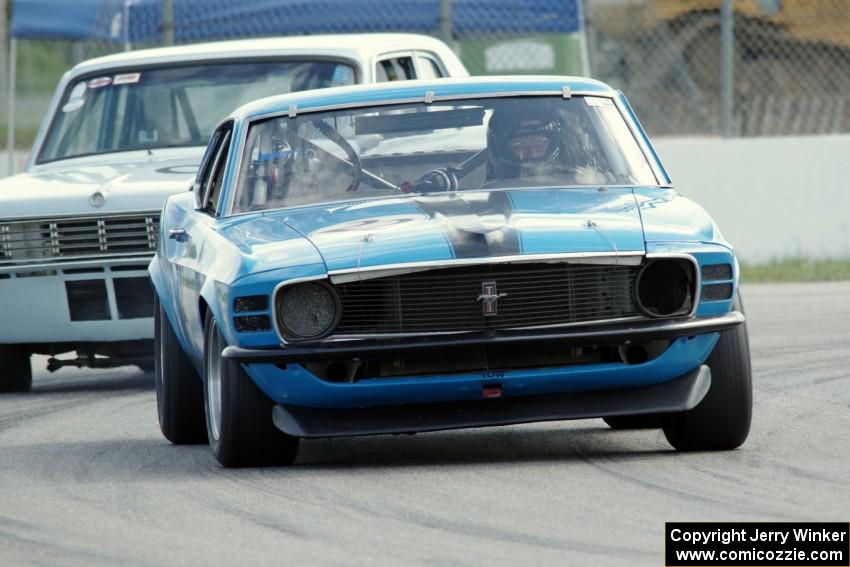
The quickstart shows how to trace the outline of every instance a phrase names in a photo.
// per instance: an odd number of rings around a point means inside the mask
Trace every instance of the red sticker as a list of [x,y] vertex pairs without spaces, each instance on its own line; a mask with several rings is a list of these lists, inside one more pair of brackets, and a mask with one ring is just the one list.
[[89,89],[94,89],[104,87],[112,83],[112,79],[109,77],[101,77],[94,79],[90,80],[87,85]]

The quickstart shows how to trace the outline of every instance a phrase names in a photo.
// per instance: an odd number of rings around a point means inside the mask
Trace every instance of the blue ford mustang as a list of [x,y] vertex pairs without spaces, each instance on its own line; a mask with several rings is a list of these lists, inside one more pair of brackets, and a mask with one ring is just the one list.
[[678,450],[732,449],[745,441],[751,421],[751,381],[747,334],[737,286],[738,266],[732,249],[703,209],[677,193],[623,95],[595,81],[564,76],[460,79],[327,89],[262,99],[241,108],[217,126],[191,192],[169,198],[162,211],[160,244],[149,271],[157,292],[156,377],[160,428],[173,443],[209,442],[217,459],[226,467],[294,462],[300,438],[416,432],[540,421],[603,417],[612,428],[658,427]]

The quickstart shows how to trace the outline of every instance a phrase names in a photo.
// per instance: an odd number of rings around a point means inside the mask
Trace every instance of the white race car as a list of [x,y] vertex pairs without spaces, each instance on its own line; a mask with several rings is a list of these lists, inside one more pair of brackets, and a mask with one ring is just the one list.
[[[0,391],[27,391],[31,386],[30,354],[48,354],[50,371],[66,366],[110,367],[131,364],[152,370],[153,296],[146,268],[156,248],[160,208],[168,195],[189,189],[210,134],[221,119],[247,101],[294,91],[371,82],[468,75],[463,65],[446,44],[426,36],[406,34],[361,34],[243,40],[136,51],[94,59],[76,65],[60,81],[23,173],[0,181]],[[57,359],[56,355],[76,351],[75,358]]]

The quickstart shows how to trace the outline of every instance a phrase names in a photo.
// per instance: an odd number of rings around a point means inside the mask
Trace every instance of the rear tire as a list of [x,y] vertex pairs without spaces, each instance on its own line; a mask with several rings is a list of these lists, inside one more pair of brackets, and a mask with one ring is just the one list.
[[650,414],[646,415],[614,416],[603,418],[606,424],[614,430],[645,429],[658,429],[662,427],[662,420],[660,415],[656,414]]
[[32,373],[29,352],[16,346],[4,346],[0,348],[0,393],[25,392],[30,391],[32,384]]
[[[717,450],[731,450],[743,444],[750,430],[752,411],[752,383],[750,357],[747,328],[745,323],[721,333],[719,339],[706,363],[711,371],[711,386],[704,399],[692,410],[665,416],[663,429],[667,439],[673,447],[680,451]],[[743,312],[743,306],[739,294],[732,308]]]
[[159,425],[163,434],[172,444],[199,444],[207,441],[205,424],[203,394],[203,384],[195,369],[182,349],[170,322],[160,303],[159,298],[155,296],[155,338],[154,345],[155,351],[154,368]]
[[273,401],[261,391],[244,370],[241,364],[222,358],[221,352],[227,345],[216,324],[214,317],[208,312],[205,325],[205,396],[207,430],[211,449],[217,460],[225,467],[292,465],[297,455],[299,440],[278,430],[272,420]]

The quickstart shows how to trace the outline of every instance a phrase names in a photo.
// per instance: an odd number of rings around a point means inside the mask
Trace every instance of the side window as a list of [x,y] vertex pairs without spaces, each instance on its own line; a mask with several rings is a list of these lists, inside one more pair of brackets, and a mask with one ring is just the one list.
[[417,56],[417,62],[420,79],[431,79],[442,78],[443,74],[436,62],[429,57]]
[[415,79],[416,77],[412,56],[404,56],[402,57],[395,57],[379,61],[377,65],[376,74],[377,82],[383,82],[407,80]]
[[196,207],[200,209],[204,208],[204,200],[209,181],[213,174],[213,169],[215,165],[216,159],[220,151],[224,137],[229,134],[231,126],[228,125],[213,132],[204,154],[193,185],[193,191],[195,194],[195,201]]
[[204,190],[204,197],[202,209],[206,212],[212,215],[216,215],[218,211],[219,200],[221,193],[230,145],[232,130],[229,129],[224,132]]

